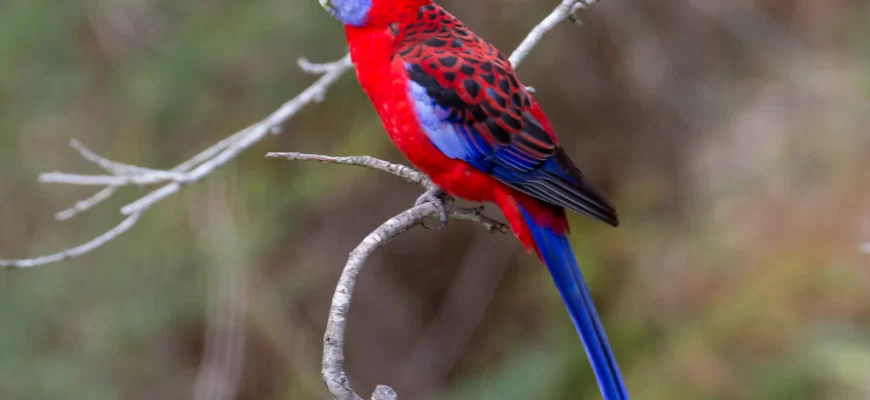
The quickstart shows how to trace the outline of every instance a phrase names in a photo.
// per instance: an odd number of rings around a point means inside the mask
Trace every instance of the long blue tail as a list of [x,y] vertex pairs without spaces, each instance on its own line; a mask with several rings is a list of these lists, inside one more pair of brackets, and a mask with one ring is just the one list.
[[579,269],[566,235],[541,226],[533,221],[524,210],[523,215],[542,258],[547,266],[562,297],[582,341],[600,388],[604,400],[625,400],[629,398],[615,359],[585,282]]

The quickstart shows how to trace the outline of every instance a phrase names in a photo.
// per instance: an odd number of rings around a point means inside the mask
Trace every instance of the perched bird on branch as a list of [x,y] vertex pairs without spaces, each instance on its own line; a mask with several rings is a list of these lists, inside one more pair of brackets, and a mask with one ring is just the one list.
[[567,238],[569,230],[565,209],[570,209],[617,227],[618,221],[614,207],[602,192],[593,186],[562,149],[549,122],[539,106],[518,79],[506,57],[492,45],[481,39],[456,18],[430,0],[320,0],[321,5],[344,24],[346,37],[359,82],[371,100],[390,138],[413,165],[430,177],[440,190],[427,192],[419,201],[430,201],[443,211],[443,194],[480,202],[494,202],[503,212],[515,235],[527,250],[534,251],[548,267],[583,343],[603,396],[606,400],[627,399],[628,395],[613,354]]

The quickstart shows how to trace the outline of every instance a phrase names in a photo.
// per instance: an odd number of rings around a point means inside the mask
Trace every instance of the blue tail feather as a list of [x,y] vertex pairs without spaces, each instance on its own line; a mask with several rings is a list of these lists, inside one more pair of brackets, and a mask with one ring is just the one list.
[[543,261],[547,266],[567,308],[582,341],[600,388],[604,400],[625,400],[629,398],[615,359],[587,287],[575,259],[566,235],[541,226],[533,221],[524,210],[523,215]]

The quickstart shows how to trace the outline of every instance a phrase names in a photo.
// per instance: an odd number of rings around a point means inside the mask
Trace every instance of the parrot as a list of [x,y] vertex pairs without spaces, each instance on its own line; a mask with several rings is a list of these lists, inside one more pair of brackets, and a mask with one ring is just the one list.
[[418,203],[429,202],[437,207],[446,225],[445,196],[459,197],[473,202],[496,203],[514,234],[526,251],[534,252],[547,267],[581,339],[603,398],[607,400],[628,399],[627,391],[612,350],[568,240],[569,229],[566,208],[616,227],[619,223],[614,205],[578,168],[559,144],[553,128],[541,108],[517,77],[509,60],[494,46],[479,37],[458,19],[430,0],[319,0],[323,8],[342,23],[357,79],[374,107],[390,139],[414,167],[429,177],[435,186],[418,199]]

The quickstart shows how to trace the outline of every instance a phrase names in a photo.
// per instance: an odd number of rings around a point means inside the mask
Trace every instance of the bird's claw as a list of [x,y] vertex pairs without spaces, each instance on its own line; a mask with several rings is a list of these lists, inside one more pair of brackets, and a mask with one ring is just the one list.
[[437,209],[441,223],[441,227],[435,227],[429,226],[423,223],[423,226],[428,229],[433,229],[442,228],[446,226],[448,222],[448,216],[446,204],[449,199],[445,192],[436,186],[433,186],[424,193],[416,200],[415,205],[416,206],[426,203],[430,203]]

